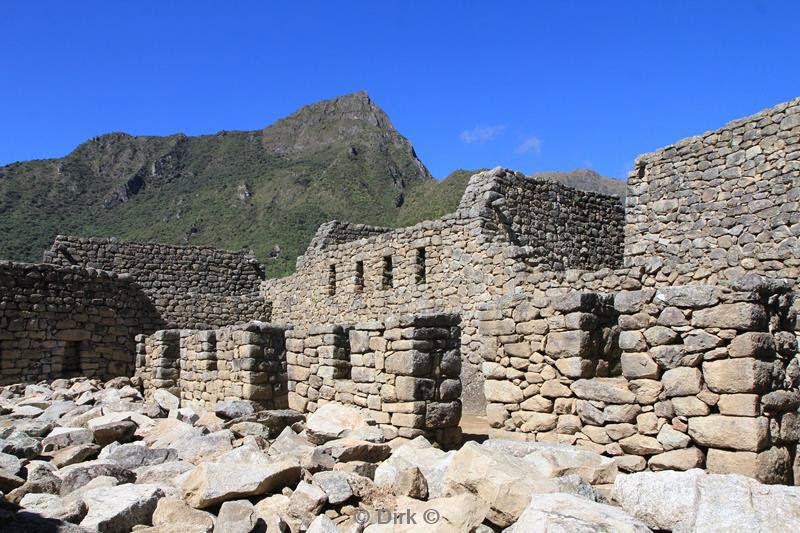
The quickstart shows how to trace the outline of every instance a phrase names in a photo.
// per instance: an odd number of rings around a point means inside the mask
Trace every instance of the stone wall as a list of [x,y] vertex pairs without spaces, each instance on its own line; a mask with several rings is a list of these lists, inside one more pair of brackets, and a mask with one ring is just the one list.
[[629,175],[625,232],[625,264],[642,266],[665,282],[676,284],[699,282],[709,283],[739,277],[748,272],[757,272],[771,277],[796,279],[800,274],[800,99],[795,99],[749,117],[731,122],[725,128],[683,140],[669,147],[637,158],[634,171]]
[[459,317],[447,314],[389,316],[384,320],[359,323],[353,326],[323,325],[287,331],[287,354],[289,386],[289,407],[302,412],[314,412],[320,405],[330,402],[359,406],[376,420],[388,439],[399,436],[409,438],[423,435],[443,444],[454,444],[460,442],[461,394],[460,370],[461,362]]
[[44,258],[46,263],[64,265],[77,265],[128,274],[151,300],[167,327],[204,329],[256,320],[269,321],[272,307],[260,297],[258,293],[263,273],[251,251],[233,252],[206,247],[178,246],[150,243],[121,242],[114,239],[90,239],[59,235]]
[[333,220],[319,226],[307,249],[310,251],[321,251],[330,247],[363,238],[390,232],[392,228],[372,226]]
[[139,332],[163,327],[157,312],[139,288],[124,276],[100,270],[42,264],[0,262],[0,384],[5,384],[78,375],[105,378],[132,374],[134,367],[134,338]]
[[146,398],[151,398],[156,389],[165,389],[179,397],[183,406],[208,408],[221,401],[234,400],[250,400],[266,409],[282,408],[287,406],[287,383],[284,333],[287,327],[257,322],[211,330],[161,330],[149,336],[140,335],[137,339],[136,375],[141,378]]
[[[356,322],[403,313],[437,312],[458,313],[462,319],[461,351],[463,358],[464,407],[467,412],[482,413],[485,406],[480,368],[480,346],[475,319],[476,305],[522,287],[539,284],[543,264],[561,269],[544,276],[565,279],[564,268],[578,266],[598,268],[618,265],[621,261],[622,207],[617,198],[582,193],[553,184],[527,179],[521,174],[499,168],[472,176],[456,212],[436,220],[351,241],[311,248],[297,260],[298,272],[286,278],[264,281],[262,288],[263,297],[274,305],[272,320],[300,325]],[[561,224],[566,224],[569,230],[555,231]]]
[[619,466],[628,471],[705,467],[715,473],[737,472],[771,483],[791,481],[797,439],[798,381],[800,377],[792,293],[786,284],[749,276],[727,286],[693,285],[622,291],[613,296],[584,291],[537,293],[482,307],[479,330],[486,338],[483,368],[488,419],[494,435],[531,440],[575,444],[618,458]]

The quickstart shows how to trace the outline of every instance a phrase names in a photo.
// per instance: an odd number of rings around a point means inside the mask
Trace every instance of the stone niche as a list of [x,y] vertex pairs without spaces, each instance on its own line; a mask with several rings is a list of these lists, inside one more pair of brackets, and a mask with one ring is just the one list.
[[493,436],[574,444],[617,458],[620,468],[628,471],[703,468],[715,473],[740,473],[768,483],[791,483],[799,471],[795,450],[799,436],[800,374],[792,293],[787,283],[749,276],[723,286],[692,285],[623,291],[610,295],[572,291],[546,298],[543,294],[522,297],[503,306],[484,306],[479,328],[486,337],[484,372],[487,415]]

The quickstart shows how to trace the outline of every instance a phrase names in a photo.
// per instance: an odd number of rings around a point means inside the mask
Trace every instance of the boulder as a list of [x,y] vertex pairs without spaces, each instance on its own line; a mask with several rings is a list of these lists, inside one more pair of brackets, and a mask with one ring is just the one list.
[[327,501],[327,495],[322,489],[304,481],[300,481],[290,497],[288,509],[288,513],[292,516],[302,520],[307,519],[306,523],[310,523],[312,517],[319,513],[323,506]]
[[295,483],[300,478],[300,465],[296,460],[282,459],[269,465],[219,464],[204,462],[195,468],[184,480],[181,487],[183,499],[194,508],[206,508],[226,501],[264,494]]
[[51,463],[58,468],[82,462],[96,457],[100,450],[100,446],[93,443],[86,443],[68,447],[58,451],[51,456]]
[[621,533],[650,533],[651,529],[643,522],[631,516],[617,507],[591,501],[569,494],[543,494],[533,498],[514,525],[503,532],[524,533],[549,533],[553,532],[574,533],[606,532]]
[[[592,484],[607,484],[612,483],[617,474],[617,467],[612,458],[604,457],[591,451],[567,445],[543,445],[539,443],[524,443],[538,445],[530,448],[531,451],[524,456],[525,461],[529,462],[535,466],[544,476],[552,478],[570,475],[576,475]],[[483,446],[491,446],[490,441],[484,442]]]
[[442,494],[442,481],[448,468],[456,453],[455,451],[446,452],[429,446],[420,448],[412,441],[393,450],[391,456],[379,465],[375,471],[374,476],[375,484],[381,487],[391,487],[394,479],[402,471],[414,467],[419,468],[425,478],[430,498],[439,498]]
[[254,414],[259,407],[253,402],[245,400],[227,400],[229,401],[218,402],[215,404],[213,410],[216,415],[226,420],[231,420]]
[[390,456],[391,448],[386,444],[357,440],[350,438],[343,438],[326,442],[322,447],[323,451],[330,454],[337,462],[361,461],[372,462],[380,462]]
[[252,503],[247,500],[238,500],[234,501],[227,501],[222,504],[215,522],[214,531],[221,533],[249,533],[256,531],[256,527],[260,519]]
[[661,472],[643,472],[618,476],[613,487],[613,497],[626,512],[641,520],[653,529],[684,532],[729,531],[800,531],[800,488],[777,485],[764,485],[752,479],[737,475],[706,474],[698,468],[684,472],[665,471]]
[[235,438],[231,430],[224,430],[206,435],[195,435],[185,439],[179,439],[171,445],[178,450],[178,457],[183,460],[196,464],[232,449],[232,442]]
[[[394,512],[393,516],[386,507],[381,511],[373,511],[372,516],[373,521],[377,521],[382,518],[383,523],[374,523],[364,529],[364,533],[415,533],[423,531],[427,533],[459,533],[485,531],[480,528],[488,511],[487,504],[472,494],[465,493],[423,501],[401,496],[396,499],[395,505],[389,508]],[[413,521],[406,520],[396,523],[392,523],[391,516],[413,517]]]
[[529,502],[533,495],[558,492],[560,487],[556,482],[543,476],[534,464],[494,448],[482,446],[474,442],[467,442],[455,453],[442,481],[443,492],[445,496],[468,493],[478,497],[489,506],[487,517],[492,523],[500,527],[507,527],[516,521]]
[[79,525],[102,532],[116,532],[129,531],[137,524],[149,524],[158,502],[164,495],[163,491],[155,485],[135,484],[123,484],[113,487],[108,487],[93,489],[84,494],[83,499],[89,511]]
[[12,431],[9,435],[0,439],[0,452],[10,454],[20,458],[31,459],[37,456],[41,453],[42,449],[40,442],[35,438],[29,436],[19,431]]
[[62,498],[54,494],[38,493],[37,494],[31,493],[25,495],[19,503],[20,506],[27,511],[35,513],[45,518],[59,520],[77,524],[83,519],[87,512],[87,507],[82,499],[70,499]]
[[180,408],[180,398],[179,398],[165,389],[157,389],[153,392],[152,399],[157,405],[168,412]]
[[319,515],[313,520],[306,531],[306,533],[339,533],[339,530],[331,519],[324,515]]
[[79,463],[65,467],[56,471],[56,475],[60,477],[62,481],[60,491],[61,496],[68,494],[85,485],[93,479],[101,476],[106,477],[111,477],[117,480],[121,483],[133,483],[135,480],[135,475],[128,469],[113,462],[101,460]]
[[130,420],[121,420],[95,426],[93,430],[93,437],[95,442],[100,446],[104,446],[113,442],[125,443],[133,440],[136,431],[138,427],[136,423]]
[[178,460],[177,451],[170,448],[148,448],[138,443],[127,443],[114,448],[106,457],[108,460],[113,461],[129,469],[135,469],[144,466],[151,466]]
[[347,474],[340,472],[326,471],[318,472],[313,475],[313,483],[324,491],[327,497],[327,501],[333,505],[338,505],[348,500],[353,494],[352,490],[349,484]]
[[374,425],[375,421],[370,418],[360,410],[356,408],[336,403],[328,403],[320,407],[307,418],[306,431],[308,440],[315,444],[322,444],[328,441],[344,437],[350,431],[360,427]]

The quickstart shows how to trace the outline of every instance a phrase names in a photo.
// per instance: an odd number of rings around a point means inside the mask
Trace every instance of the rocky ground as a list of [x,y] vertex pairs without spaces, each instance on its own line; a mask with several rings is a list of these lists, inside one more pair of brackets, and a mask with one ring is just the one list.
[[0,388],[0,531],[203,532],[406,532],[625,532],[800,531],[800,488],[762,484],[742,476],[705,474],[701,471],[619,473],[613,460],[576,447],[489,439],[482,443],[468,442],[456,450],[444,451],[422,438],[385,442],[381,430],[353,408],[328,403],[307,417],[293,411],[257,411],[251,403],[239,401],[219,403],[212,412],[180,408],[178,398],[162,390],[146,403],[130,379],[119,377],[107,383],[81,379]]

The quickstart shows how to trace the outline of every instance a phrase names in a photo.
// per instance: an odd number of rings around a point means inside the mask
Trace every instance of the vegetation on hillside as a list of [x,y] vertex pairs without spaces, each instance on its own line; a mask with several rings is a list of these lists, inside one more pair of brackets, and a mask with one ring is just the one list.
[[178,134],[165,137],[133,136],[118,132],[90,139],[64,158],[23,162],[0,167],[0,258],[38,262],[57,234],[104,237],[254,250],[272,278],[292,273],[296,257],[302,253],[319,225],[333,219],[385,226],[400,227],[439,217],[455,210],[470,176],[476,171],[458,170],[442,181],[434,181],[409,142],[392,127],[387,115],[370,100],[366,93],[360,92],[307,106],[261,131],[235,131],[195,137]]

